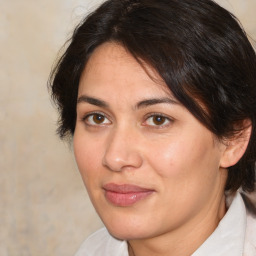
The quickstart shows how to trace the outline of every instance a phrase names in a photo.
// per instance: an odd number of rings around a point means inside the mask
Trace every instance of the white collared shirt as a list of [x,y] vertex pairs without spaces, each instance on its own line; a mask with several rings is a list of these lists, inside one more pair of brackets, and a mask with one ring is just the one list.
[[214,232],[208,238],[192,255],[193,256],[228,256],[228,255],[233,256],[243,256],[245,235],[246,225],[246,211],[243,200],[240,194],[237,192],[228,210],[223,218],[222,218]]
[[[237,192],[234,197],[232,202],[227,212],[215,230],[206,240],[191,256],[256,256],[256,247],[246,240],[247,215],[245,206],[241,195]],[[127,242],[118,240],[112,237],[104,227],[94,233],[89,238],[88,237],[74,256],[129,256]]]

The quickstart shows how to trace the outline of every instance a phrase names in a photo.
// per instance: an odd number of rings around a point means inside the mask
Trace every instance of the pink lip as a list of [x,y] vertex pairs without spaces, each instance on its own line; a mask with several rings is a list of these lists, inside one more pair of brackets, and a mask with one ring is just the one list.
[[140,187],[139,186],[127,184],[119,185],[113,183],[109,183],[104,186],[105,194],[106,199],[111,203],[117,206],[130,206],[143,199],[144,199],[154,192],[154,190]]

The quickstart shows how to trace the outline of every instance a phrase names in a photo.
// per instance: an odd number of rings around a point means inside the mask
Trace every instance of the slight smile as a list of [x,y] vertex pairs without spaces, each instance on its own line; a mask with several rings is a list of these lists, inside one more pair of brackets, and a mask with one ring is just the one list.
[[151,195],[155,191],[151,189],[143,188],[135,185],[129,184],[124,184],[120,185],[112,183],[109,183],[105,185],[104,184],[103,188],[105,191],[105,196],[108,201],[113,205],[122,207],[131,206],[139,201],[144,199]]

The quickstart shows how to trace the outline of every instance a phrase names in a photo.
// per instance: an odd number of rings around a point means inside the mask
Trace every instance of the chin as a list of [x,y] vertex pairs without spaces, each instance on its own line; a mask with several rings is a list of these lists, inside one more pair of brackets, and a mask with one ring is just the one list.
[[107,228],[108,230],[111,235],[116,238],[120,240],[134,240],[146,238],[149,237],[143,232],[138,232],[138,230],[131,228],[129,230],[122,228],[124,229]]
[[[105,201],[103,201],[100,205],[94,204],[96,210],[102,221],[109,232],[112,236],[116,238],[121,240],[125,240],[142,239],[152,237],[160,227],[154,226],[152,221],[156,217],[149,213],[151,212],[149,209],[145,210],[146,207],[143,207],[136,205],[128,207],[117,207],[112,205]],[[145,214],[146,211],[150,214]]]
[[128,240],[143,239],[151,237],[153,232],[149,228],[149,224],[144,223],[143,221],[138,219],[136,222],[136,218],[127,222],[125,219],[121,219],[120,221],[116,222],[112,220],[111,223],[105,222],[103,221],[110,234],[114,237],[121,240]]

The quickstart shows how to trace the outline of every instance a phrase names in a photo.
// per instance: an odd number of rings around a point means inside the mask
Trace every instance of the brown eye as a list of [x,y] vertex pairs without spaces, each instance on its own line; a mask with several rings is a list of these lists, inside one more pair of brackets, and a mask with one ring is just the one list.
[[156,125],[163,125],[165,123],[166,119],[166,117],[160,116],[153,116],[152,118],[152,122]]
[[99,124],[103,123],[105,119],[106,118],[102,115],[98,114],[94,114],[92,118],[94,123]]
[[112,123],[110,121],[105,115],[97,113],[93,113],[88,115],[87,115],[84,120],[85,120],[85,123],[89,125],[95,125],[93,126],[100,125],[104,125]]
[[169,118],[165,116],[161,115],[154,114],[147,118],[144,124],[144,125],[154,127],[162,127],[167,125],[171,123],[172,120]]

